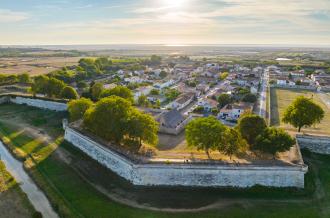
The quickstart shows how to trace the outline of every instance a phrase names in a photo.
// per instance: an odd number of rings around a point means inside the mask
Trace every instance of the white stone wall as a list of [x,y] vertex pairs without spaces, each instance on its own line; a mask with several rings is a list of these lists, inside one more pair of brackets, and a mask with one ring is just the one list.
[[97,161],[122,177],[136,185],[151,186],[188,186],[211,187],[250,187],[254,185],[259,185],[277,187],[295,187],[304,188],[304,175],[307,171],[307,166],[303,165],[285,166],[256,166],[248,165],[242,166],[220,165],[194,164],[181,164],[173,163],[169,164],[163,163],[155,163],[137,164],[109,149],[105,148],[88,137],[81,134],[67,126],[65,130],[65,139]]
[[304,148],[308,149],[313,152],[323,154],[330,154],[330,137],[320,136],[315,136],[301,135],[297,135],[296,138],[298,143],[301,148]]
[[57,111],[66,111],[67,109],[67,104],[65,103],[57,102],[53,101],[49,101],[40,99],[35,99],[26,97],[22,97],[16,96],[18,97],[11,97],[10,96],[9,101],[16,104],[24,104],[35,107],[39,108],[52,110]]

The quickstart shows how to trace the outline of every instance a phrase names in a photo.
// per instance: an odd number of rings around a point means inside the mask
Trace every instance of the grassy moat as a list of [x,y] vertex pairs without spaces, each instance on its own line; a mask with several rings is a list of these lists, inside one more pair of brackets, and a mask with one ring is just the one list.
[[171,188],[154,188],[134,187],[108,170],[68,143],[63,142],[62,118],[66,117],[66,113],[58,113],[20,105],[6,104],[0,106],[0,134],[2,139],[18,157],[24,160],[25,166],[36,182],[46,194],[61,217],[146,217],[150,218],[177,217],[284,217],[330,217],[330,156],[312,154],[308,152],[303,152],[304,160],[309,166],[309,172],[305,175],[305,190],[256,187],[249,189],[205,189]]

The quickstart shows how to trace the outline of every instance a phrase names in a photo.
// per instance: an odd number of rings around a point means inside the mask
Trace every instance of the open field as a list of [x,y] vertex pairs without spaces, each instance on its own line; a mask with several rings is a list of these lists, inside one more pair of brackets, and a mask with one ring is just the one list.
[[313,98],[313,101],[321,106],[325,112],[325,116],[321,123],[316,125],[315,127],[306,128],[302,128],[302,132],[313,134],[330,135],[330,110],[324,103],[320,98],[318,93],[313,92],[309,91],[288,89],[277,89],[272,88],[270,93],[271,101],[271,125],[275,126],[279,126],[284,128],[290,131],[297,131],[295,128],[288,124],[282,123],[281,119],[285,110],[292,101],[298,96],[302,95],[306,97]]
[[306,160],[310,167],[310,171],[306,176],[306,190],[288,189],[279,189],[259,187],[244,190],[238,189],[215,189],[151,188],[135,187],[112,173],[72,146],[67,143],[62,143],[61,118],[65,115],[20,105],[9,105],[0,105],[0,135],[7,143],[12,150],[18,149],[22,159],[25,159],[25,164],[29,172],[41,188],[46,192],[54,207],[61,216],[72,217],[111,217],[158,218],[173,217],[178,218],[193,217],[268,217],[330,217],[330,157],[306,153]]
[[32,76],[36,75],[45,74],[63,67],[66,66],[76,65],[81,57],[20,57],[14,58],[0,58],[0,74],[17,74],[28,73]]
[[17,218],[24,217],[31,217],[35,211],[33,207],[30,203],[26,196],[19,187],[15,180],[6,170],[4,164],[0,160],[0,217],[13,217]]

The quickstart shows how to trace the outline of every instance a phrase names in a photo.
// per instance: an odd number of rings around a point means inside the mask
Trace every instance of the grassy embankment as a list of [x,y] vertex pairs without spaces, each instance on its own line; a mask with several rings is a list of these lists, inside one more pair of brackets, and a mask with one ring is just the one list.
[[[271,189],[258,187],[244,191],[233,189],[203,191],[196,196],[195,190],[188,193],[183,201],[195,201],[201,199],[208,200],[208,196],[216,195],[218,198],[213,209],[202,212],[191,213],[187,212],[182,213],[156,212],[128,207],[110,200],[88,183],[76,166],[89,167],[97,165],[85,155],[66,143],[62,143],[61,120],[62,115],[53,112],[45,111],[24,106],[12,105],[0,105],[0,136],[25,162],[27,169],[39,185],[45,192],[50,199],[54,207],[61,216],[70,217],[151,217],[183,217],[288,217],[322,217],[329,216],[328,206],[330,202],[330,156],[312,155],[309,160],[313,167],[306,179],[306,190],[283,189]],[[49,143],[42,138],[29,132],[28,126],[41,129],[56,139],[55,143]],[[142,195],[148,196],[154,201],[158,201],[163,198],[169,201],[176,201],[175,197],[169,200],[166,195],[159,196],[153,195],[143,190]],[[115,184],[115,181],[106,175],[99,178],[108,184]],[[94,172],[102,171],[102,167],[89,169]],[[314,192],[317,183],[317,193],[322,193],[322,197]],[[83,164],[92,161],[94,165]],[[167,195],[173,194],[169,189]]]
[[271,125],[281,127],[291,131],[297,131],[295,128],[288,124],[283,123],[281,120],[286,109],[294,100],[296,98],[301,95],[309,98],[313,98],[313,101],[321,106],[325,112],[325,116],[321,123],[311,127],[307,128],[302,128],[302,132],[314,134],[330,135],[330,110],[322,101],[317,93],[309,91],[289,89],[285,89],[271,88],[270,94],[271,106]]
[[0,217],[13,217],[17,218],[22,217],[31,217],[36,212],[35,210],[29,201],[25,193],[21,190],[19,186],[15,180],[6,170],[4,163],[0,160]]

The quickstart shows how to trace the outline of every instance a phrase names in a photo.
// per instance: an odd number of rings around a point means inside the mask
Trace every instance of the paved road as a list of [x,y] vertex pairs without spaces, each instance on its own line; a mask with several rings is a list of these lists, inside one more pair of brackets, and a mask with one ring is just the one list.
[[2,142],[0,142],[0,156],[1,160],[5,163],[7,171],[13,176],[20,185],[21,189],[26,193],[28,198],[36,210],[42,213],[43,217],[48,218],[58,218],[58,215],[54,211],[44,193],[40,190],[29,176],[25,171],[22,163],[14,158],[8,151],[4,146]]
[[262,79],[261,90],[260,95],[259,112],[259,116],[266,118],[266,101],[267,95],[268,79],[268,72],[264,72]]

